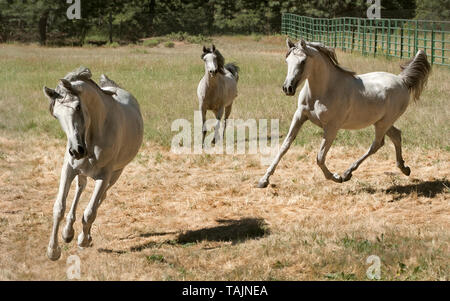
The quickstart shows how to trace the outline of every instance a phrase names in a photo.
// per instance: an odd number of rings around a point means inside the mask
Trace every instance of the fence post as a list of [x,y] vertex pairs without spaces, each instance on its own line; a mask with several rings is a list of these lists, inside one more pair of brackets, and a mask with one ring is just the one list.
[[363,39],[362,52],[364,56],[366,52],[366,19],[364,19],[364,24],[362,30],[363,28]]
[[333,19],[334,37],[334,48],[337,48],[337,30],[336,23],[336,19]]
[[391,38],[391,26],[390,19],[388,19],[388,30],[387,45],[387,49],[388,47],[386,55],[389,56],[390,56],[390,52]]
[[404,38],[403,36],[404,32],[403,25],[403,21],[401,24],[401,28],[400,32],[401,36],[400,51],[400,58],[403,58],[403,46]]
[[432,22],[432,26],[431,39],[431,62],[432,66],[434,64],[435,56],[435,29],[434,22]]
[[352,27],[352,39],[351,50],[352,54],[354,49],[355,35],[355,27],[352,23],[351,29]]
[[444,30],[445,29],[441,28],[442,31],[441,48],[442,61],[442,65],[444,65],[445,59],[445,35]]
[[375,26],[375,30],[374,45],[374,56],[375,58],[377,53],[378,39],[378,27]]
[[418,49],[418,20],[415,21],[415,25],[414,42],[414,56],[417,53]]

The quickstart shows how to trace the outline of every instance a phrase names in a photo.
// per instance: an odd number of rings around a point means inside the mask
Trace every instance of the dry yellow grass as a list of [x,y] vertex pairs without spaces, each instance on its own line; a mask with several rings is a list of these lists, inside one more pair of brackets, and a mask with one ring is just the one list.
[[[407,150],[405,157],[412,170],[411,178],[404,177],[395,167],[393,146],[388,145],[364,164],[349,182],[341,185],[326,181],[315,163],[315,151],[308,147],[294,147],[284,158],[272,180],[273,185],[264,191],[253,187],[265,170],[256,155],[226,156],[193,155],[189,156],[174,155],[165,148],[149,143],[144,145],[138,157],[131,163],[102,206],[93,227],[93,248],[78,250],[76,243],[62,244],[62,258],[56,262],[49,261],[45,255],[52,222],[51,214],[58,183],[64,142],[47,136],[35,137],[1,132],[0,141],[2,148],[0,183],[0,279],[66,279],[66,258],[75,254],[81,258],[81,280],[144,280],[260,280],[367,279],[365,273],[368,266],[365,261],[370,254],[380,256],[382,280],[412,279],[449,280],[449,275],[449,160],[449,152],[415,149]],[[342,171],[363,152],[364,148],[334,147],[328,159],[331,170]],[[82,199],[78,215],[86,205],[92,189],[92,181]],[[81,226],[79,217],[74,229],[79,233]]]

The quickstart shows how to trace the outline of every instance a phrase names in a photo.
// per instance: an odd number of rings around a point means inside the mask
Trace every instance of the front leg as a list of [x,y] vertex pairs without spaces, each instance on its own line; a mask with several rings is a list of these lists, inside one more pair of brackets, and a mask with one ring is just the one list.
[[215,144],[219,142],[220,140],[220,134],[219,132],[221,123],[221,119],[223,115],[224,111],[224,108],[222,107],[216,112],[215,113],[217,122],[216,123],[215,130],[215,134],[214,138],[212,142],[212,144]]
[[106,191],[108,187],[111,176],[110,171],[95,181],[95,185],[93,194],[84,212],[82,220],[83,228],[82,233],[79,234],[78,239],[78,246],[82,248],[89,246],[92,239],[90,233],[91,227],[96,217],[98,208]]
[[270,177],[274,172],[278,164],[281,159],[286,153],[295,139],[301,127],[306,120],[308,120],[307,116],[304,115],[302,110],[298,109],[294,115],[288,134],[284,141],[280,150],[270,167],[267,170],[265,174],[259,181],[257,187],[260,188],[265,188],[268,186]]
[[65,160],[61,173],[61,176],[58,194],[53,208],[53,225],[52,232],[48,246],[47,253],[48,258],[52,260],[56,260],[60,258],[61,252],[60,248],[58,245],[58,233],[59,225],[64,215],[67,195],[70,189],[70,186],[76,174],[75,170],[69,164],[68,160]]
[[74,232],[73,225],[76,219],[76,211],[79,200],[82,193],[85,188],[87,183],[86,176],[81,175],[77,175],[77,186],[74,199],[72,203],[71,207],[66,219],[66,225],[63,230],[62,236],[64,241],[68,243],[72,240],[74,236]]

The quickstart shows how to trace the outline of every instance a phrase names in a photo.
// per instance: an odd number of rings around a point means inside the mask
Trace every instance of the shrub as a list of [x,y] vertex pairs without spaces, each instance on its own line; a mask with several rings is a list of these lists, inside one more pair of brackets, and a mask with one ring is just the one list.
[[164,43],[164,46],[168,48],[172,48],[176,45],[171,41],[167,41],[169,42]]
[[116,48],[120,46],[118,42],[111,42],[113,43],[109,43],[108,42],[107,47],[113,48]]
[[144,46],[149,47],[155,47],[160,44],[160,40],[153,38],[154,39],[149,39],[144,41],[143,44]]
[[209,37],[206,37],[200,34],[201,35],[192,36],[188,36],[186,40],[187,40],[187,42],[194,44],[200,44],[209,43],[213,40]]

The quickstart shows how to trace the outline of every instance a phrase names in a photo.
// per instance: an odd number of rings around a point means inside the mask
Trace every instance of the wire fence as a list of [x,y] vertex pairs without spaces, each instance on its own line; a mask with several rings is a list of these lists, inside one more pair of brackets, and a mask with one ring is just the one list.
[[347,51],[358,51],[365,54],[381,55],[402,58],[412,58],[419,49],[423,49],[431,60],[431,64],[450,66],[450,21],[411,20],[403,19],[369,19],[350,17],[346,17],[330,19],[324,18],[314,18],[285,13],[282,17],[282,34],[295,38],[302,38],[309,41],[321,42],[329,46]]

